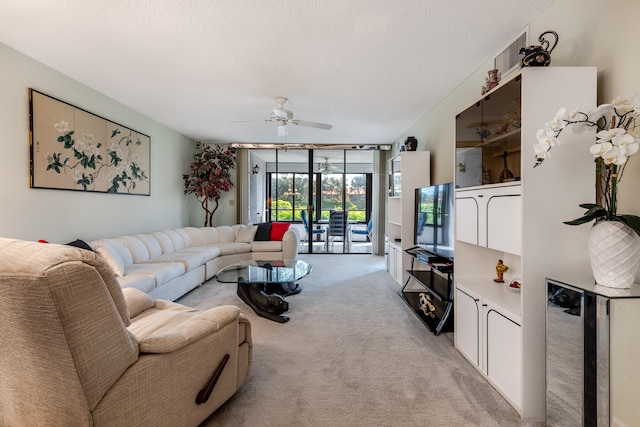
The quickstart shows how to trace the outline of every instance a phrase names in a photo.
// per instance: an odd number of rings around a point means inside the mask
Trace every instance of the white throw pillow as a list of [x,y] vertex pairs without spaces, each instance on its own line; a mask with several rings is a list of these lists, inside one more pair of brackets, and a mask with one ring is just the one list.
[[258,227],[259,226],[256,225],[252,226],[247,226],[239,229],[236,237],[236,241],[239,242],[245,242],[249,243],[253,242]]

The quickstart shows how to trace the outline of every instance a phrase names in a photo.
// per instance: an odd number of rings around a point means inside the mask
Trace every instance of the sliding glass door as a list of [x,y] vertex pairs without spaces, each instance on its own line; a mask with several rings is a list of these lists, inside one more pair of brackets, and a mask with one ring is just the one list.
[[[250,183],[249,218],[255,223],[261,220],[288,222],[300,232],[302,241],[299,249],[301,253],[371,253],[371,236],[366,231],[371,217],[373,152],[361,150],[295,150],[251,150],[252,177]],[[341,214],[345,217],[340,224],[331,223],[332,211],[334,217]]]

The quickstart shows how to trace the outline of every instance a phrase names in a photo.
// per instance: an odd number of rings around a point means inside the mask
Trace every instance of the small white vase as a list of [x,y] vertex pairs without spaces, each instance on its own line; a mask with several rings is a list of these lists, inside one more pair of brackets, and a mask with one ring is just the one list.
[[594,278],[597,284],[612,288],[629,288],[634,283],[640,260],[640,237],[627,225],[618,221],[600,221],[595,223],[591,229],[588,241],[589,255]]

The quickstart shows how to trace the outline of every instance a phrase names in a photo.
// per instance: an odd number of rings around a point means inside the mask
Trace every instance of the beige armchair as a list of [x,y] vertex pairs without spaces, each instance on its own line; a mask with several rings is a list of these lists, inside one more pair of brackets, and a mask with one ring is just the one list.
[[142,292],[129,288],[124,295],[114,276],[95,253],[70,246],[45,244],[0,238],[0,426],[74,426],[78,425],[175,426],[197,426],[236,392],[248,377],[252,355],[251,328],[249,321],[236,306],[223,306],[205,311],[197,311],[169,301],[154,300]]

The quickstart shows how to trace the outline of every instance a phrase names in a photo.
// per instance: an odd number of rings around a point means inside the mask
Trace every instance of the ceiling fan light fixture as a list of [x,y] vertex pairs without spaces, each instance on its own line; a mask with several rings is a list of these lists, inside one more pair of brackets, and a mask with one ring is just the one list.
[[[315,128],[326,130],[331,130],[333,125],[323,123],[304,121],[296,119],[294,121],[294,115],[292,111],[284,107],[288,103],[288,99],[284,97],[276,97],[276,101],[278,105],[278,108],[273,108],[269,118],[263,121],[268,122],[277,123],[278,136],[287,136],[288,134],[287,125],[290,124]],[[231,123],[240,123],[244,121],[234,121]]]

